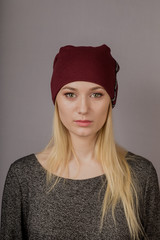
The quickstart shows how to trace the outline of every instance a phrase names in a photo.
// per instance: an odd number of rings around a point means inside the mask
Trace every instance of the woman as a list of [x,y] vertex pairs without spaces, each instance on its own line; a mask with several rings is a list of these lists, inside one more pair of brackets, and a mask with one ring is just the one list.
[[112,130],[112,109],[116,103],[118,86],[116,76],[119,69],[118,64],[111,55],[109,47],[105,45],[97,47],[75,47],[69,45],[61,48],[54,61],[54,68],[51,83],[52,98],[55,105],[53,132],[53,136],[50,142],[42,152],[24,157],[14,162],[10,168],[6,180],[3,197],[2,208],[2,218],[1,239],[48,239],[96,239],[123,239],[160,239],[160,198],[157,174],[151,162],[121,148],[115,143]]

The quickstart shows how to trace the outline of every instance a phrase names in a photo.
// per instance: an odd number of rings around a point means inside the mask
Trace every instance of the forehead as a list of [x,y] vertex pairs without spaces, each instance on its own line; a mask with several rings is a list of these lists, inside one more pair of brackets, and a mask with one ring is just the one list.
[[95,83],[83,81],[74,81],[76,82],[72,82],[65,85],[61,88],[62,90],[65,89],[69,88],[73,88],[77,90],[80,89],[78,90],[83,89],[89,89],[87,90],[94,89],[99,89],[97,88],[105,89],[100,85]]

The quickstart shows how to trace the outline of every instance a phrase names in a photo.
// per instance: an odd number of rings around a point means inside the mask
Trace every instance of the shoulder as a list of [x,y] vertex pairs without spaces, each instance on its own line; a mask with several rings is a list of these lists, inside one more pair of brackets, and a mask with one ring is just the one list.
[[126,156],[127,161],[134,176],[136,176],[136,178],[140,179],[140,180],[144,185],[147,181],[158,182],[158,178],[156,170],[152,162],[144,157],[133,153],[132,152],[128,152]]
[[35,162],[36,158],[34,154],[31,154],[20,158],[16,160],[11,164],[10,168],[18,172],[20,169],[24,169],[23,170],[32,168],[35,164]]
[[126,158],[130,166],[133,168],[141,170],[143,169],[147,170],[154,169],[153,163],[151,161],[140,155],[134,154],[136,153],[128,152],[126,156]]
[[41,169],[41,167],[36,158],[35,154],[32,154],[25,156],[16,160],[11,164],[9,169],[8,172],[7,176],[13,178],[13,177],[17,177],[19,180],[31,178],[34,174],[35,177],[37,172],[38,173]]
[[126,156],[127,162],[128,160],[129,165],[131,165],[131,167],[136,168],[144,168],[149,169],[147,168],[153,167],[153,166],[152,162],[144,157],[131,152],[128,152]]

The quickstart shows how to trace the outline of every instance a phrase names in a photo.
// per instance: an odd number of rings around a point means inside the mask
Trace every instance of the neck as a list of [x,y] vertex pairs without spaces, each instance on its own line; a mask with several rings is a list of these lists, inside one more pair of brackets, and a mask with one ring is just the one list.
[[[96,136],[80,137],[75,135],[71,135],[71,139],[73,147],[77,157],[80,164],[81,165],[91,162],[95,161],[94,151],[95,147]],[[72,160],[76,159],[74,158],[76,157],[72,156]]]

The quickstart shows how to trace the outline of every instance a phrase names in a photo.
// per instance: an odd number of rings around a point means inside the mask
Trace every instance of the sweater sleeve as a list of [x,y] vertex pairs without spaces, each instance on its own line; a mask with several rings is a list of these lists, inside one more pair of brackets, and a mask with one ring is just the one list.
[[19,182],[13,165],[12,164],[8,172],[5,183],[4,188],[2,200],[1,224],[1,231],[0,235],[2,240],[21,240],[22,238],[22,233],[21,214],[21,191]]
[[158,181],[158,177],[155,169],[151,162],[149,172],[146,184],[144,199],[144,221],[145,233],[146,233],[149,240],[156,240],[160,239],[160,193]]

